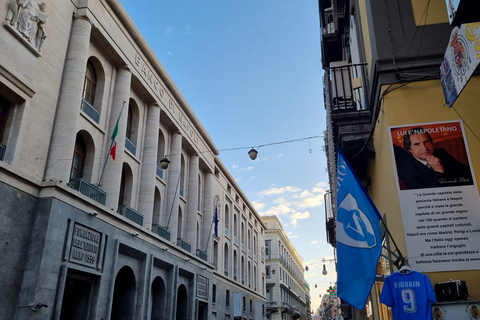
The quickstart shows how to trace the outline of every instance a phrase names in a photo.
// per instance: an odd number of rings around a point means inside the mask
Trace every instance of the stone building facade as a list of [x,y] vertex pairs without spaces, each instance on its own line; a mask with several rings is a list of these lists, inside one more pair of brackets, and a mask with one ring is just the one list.
[[[1,0],[0,15],[5,21],[0,29],[0,192],[3,202],[0,208],[0,280],[0,319],[235,319],[263,319],[265,301],[264,226],[258,214],[218,157],[219,151],[118,0],[79,0],[39,3],[34,0]],[[169,161],[167,169],[161,166],[164,158]],[[115,161],[110,156],[113,145]]]
[[303,263],[300,257],[288,238],[284,231],[281,223],[277,216],[263,216],[262,219],[266,226],[265,237],[266,280],[266,319],[277,320],[309,319],[310,313],[310,301],[309,288],[304,278],[304,272]]

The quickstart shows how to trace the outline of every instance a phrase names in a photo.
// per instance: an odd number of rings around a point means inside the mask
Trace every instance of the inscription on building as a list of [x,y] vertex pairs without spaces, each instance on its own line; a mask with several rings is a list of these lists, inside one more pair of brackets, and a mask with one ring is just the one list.
[[[137,52],[134,59],[136,68],[148,85],[155,93],[160,99],[167,98],[166,91],[158,79],[155,74],[150,68],[143,60],[141,56]],[[186,133],[187,136],[191,138],[193,142],[198,143],[198,139],[199,137],[198,133],[194,130],[194,126],[190,122],[187,117],[183,114],[173,100],[170,97],[167,103],[164,104],[168,106],[168,109],[173,116],[176,117],[180,125]]]
[[179,121],[181,125],[185,131],[188,136],[196,143],[198,143],[198,136],[193,127],[185,116],[180,112],[179,113]]
[[208,280],[206,277],[199,275],[198,274],[197,281],[197,297],[202,298],[206,300],[208,300]]
[[96,267],[98,260],[100,248],[101,235],[100,233],[89,228],[75,223],[73,230],[70,252],[69,261],[89,267],[94,268]]

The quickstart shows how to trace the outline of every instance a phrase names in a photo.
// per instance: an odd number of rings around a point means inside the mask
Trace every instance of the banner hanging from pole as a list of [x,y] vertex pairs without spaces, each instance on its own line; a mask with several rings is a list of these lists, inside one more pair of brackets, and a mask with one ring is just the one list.
[[380,230],[380,214],[353,170],[341,151],[337,148],[338,152],[337,163],[337,203],[336,226],[337,252],[337,292],[338,296],[352,306],[358,309],[364,309],[376,276],[377,265],[382,249],[382,242]]

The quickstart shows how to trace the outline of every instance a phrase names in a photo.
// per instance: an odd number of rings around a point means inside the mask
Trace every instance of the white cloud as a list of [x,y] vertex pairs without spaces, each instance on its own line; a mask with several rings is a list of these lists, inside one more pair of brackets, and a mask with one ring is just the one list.
[[314,240],[309,243],[313,244],[318,244],[318,241]]
[[253,202],[252,203],[252,204],[257,211],[259,211],[263,209],[264,207],[265,209],[265,203],[257,202],[259,201],[255,201]]
[[246,170],[248,171],[253,170],[253,167],[247,167]]
[[232,167],[233,169],[237,169],[239,167],[237,165],[233,164]]
[[299,237],[298,235],[294,235],[292,232],[288,232],[287,235],[289,239],[299,238]]
[[185,33],[188,34],[192,34],[194,33],[193,29],[190,25],[186,25],[185,28]]
[[316,184],[312,191],[315,193],[319,193],[323,194],[327,192],[326,191],[330,189],[329,184],[326,182],[320,182]]
[[261,190],[260,195],[268,196],[278,194],[282,194],[288,192],[290,192],[295,193],[300,191],[301,189],[292,186],[289,186],[285,187],[277,188],[273,187],[267,190],[262,191]]
[[278,158],[283,157],[283,154],[281,153],[279,154],[277,154],[276,157]]
[[298,222],[298,220],[301,220],[308,219],[310,215],[311,214],[307,211],[303,212],[295,212],[290,216],[292,225],[297,226]]
[[312,197],[310,197],[302,199],[298,202],[298,206],[301,208],[314,207],[322,206],[324,202],[324,198],[323,194]]
[[163,34],[165,38],[166,37],[169,37],[173,32],[173,28],[172,26],[168,26],[168,28],[167,26]]
[[275,207],[272,207],[265,212],[266,215],[276,215],[287,214],[293,211],[292,210],[289,206],[288,206],[284,204],[281,204]]
[[304,211],[306,212],[296,212],[291,215],[291,218],[294,219],[308,219],[308,218],[310,214],[308,211]]
[[304,190],[299,196],[299,198],[305,198],[310,197],[312,196],[312,192],[311,194],[308,190]]
[[168,55],[172,56],[173,54],[169,49],[167,52],[167,56]]

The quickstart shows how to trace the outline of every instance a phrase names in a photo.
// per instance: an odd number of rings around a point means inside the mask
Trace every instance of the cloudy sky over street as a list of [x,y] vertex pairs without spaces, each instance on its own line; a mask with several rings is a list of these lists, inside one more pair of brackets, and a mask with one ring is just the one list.
[[[333,250],[325,239],[324,193],[328,188],[323,135],[325,128],[325,112],[323,104],[322,66],[320,60],[320,32],[317,0],[144,0],[119,0],[213,140],[220,152],[220,158],[259,213],[263,215],[277,215],[282,222],[284,230],[309,270],[304,273],[311,289],[312,308],[316,309],[320,303],[320,297],[336,279],[333,262],[326,262],[328,276],[322,276],[323,259],[333,259]],[[259,151],[257,160],[251,161],[247,153],[252,147]]]

